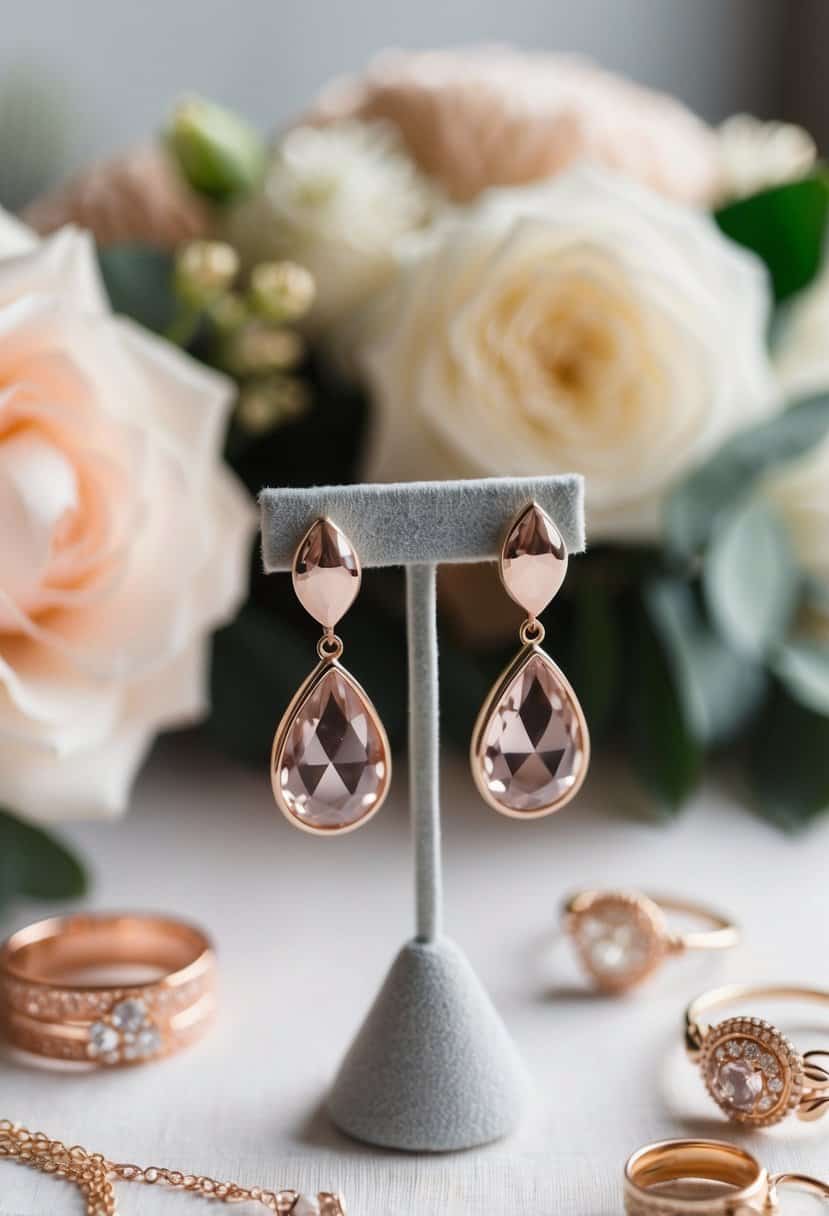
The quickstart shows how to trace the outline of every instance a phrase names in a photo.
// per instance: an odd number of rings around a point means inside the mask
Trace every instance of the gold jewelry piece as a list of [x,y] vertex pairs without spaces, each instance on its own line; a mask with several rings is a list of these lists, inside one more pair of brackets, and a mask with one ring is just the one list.
[[551,518],[534,502],[524,507],[508,529],[500,555],[500,576],[507,594],[528,614],[519,631],[522,649],[501,674],[482,705],[471,737],[470,768],[481,796],[496,811],[517,819],[536,819],[558,811],[577,794],[588,772],[590,746],[588,729],[578,698],[565,676],[541,646],[546,630],[537,618],[559,590],[566,576],[568,557],[565,543]]
[[829,1184],[806,1176],[790,1173],[772,1175],[746,1150],[724,1141],[684,1139],[664,1141],[641,1148],[628,1159],[624,1173],[624,1195],[626,1216],[754,1216],[776,1212],[778,1208],[778,1189],[783,1186],[796,1186],[829,1199]]
[[0,1120],[0,1159],[11,1160],[73,1183],[85,1197],[87,1216],[118,1216],[114,1184],[118,1181],[157,1185],[226,1203],[256,1202],[279,1216],[346,1216],[341,1196],[323,1191],[314,1200],[291,1189],[275,1192],[258,1187],[247,1188],[232,1182],[220,1182],[208,1177],[191,1175],[162,1167],[141,1168],[136,1165],[110,1162],[100,1154],[93,1154],[78,1146],[69,1147],[40,1133],[33,1133],[7,1120]]
[[685,1040],[689,1058],[698,1064],[708,1092],[729,1120],[757,1127],[766,1127],[779,1122],[793,1112],[803,1121],[817,1120],[829,1110],[829,1050],[814,1050],[801,1054],[781,1031],[771,1024],[756,1017],[732,1017],[713,1025],[703,1023],[700,1016],[707,1011],[756,999],[793,1000],[829,1005],[829,991],[795,986],[752,986],[734,985],[707,991],[690,1004],[685,1014]]
[[[691,950],[717,950],[733,947],[739,941],[739,931],[732,922],[707,908],[692,902],[672,898],[650,897],[638,892],[588,890],[576,894],[566,901],[562,911],[562,925],[571,938],[582,966],[597,988],[609,993],[620,994],[638,985],[662,965],[666,958],[679,956]],[[671,931],[666,913],[673,913],[699,920],[707,928],[681,933]]]
[[299,601],[324,630],[317,647],[319,663],[299,688],[285,711],[274,735],[271,762],[271,783],[276,804],[292,825],[315,835],[340,835],[365,825],[381,807],[389,790],[392,759],[385,729],[366,691],[339,662],[344,645],[333,629],[353,604],[361,584],[360,560],[349,539],[329,518],[315,521],[298,544],[293,563],[293,587]]
[[0,949],[0,1026],[11,1046],[34,1055],[98,1067],[138,1065],[173,1053],[200,1039],[215,1015],[215,959],[209,939],[198,929],[179,921],[154,916],[90,914],[47,919],[13,934]]

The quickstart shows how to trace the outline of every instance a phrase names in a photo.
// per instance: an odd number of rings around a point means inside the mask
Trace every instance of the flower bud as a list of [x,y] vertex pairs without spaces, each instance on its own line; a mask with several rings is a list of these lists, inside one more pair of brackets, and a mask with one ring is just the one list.
[[252,192],[260,183],[264,174],[266,158],[264,142],[253,128],[231,111],[195,96],[181,102],[174,113],[167,133],[169,147],[184,177],[195,190],[219,202],[235,200]]
[[313,277],[307,269],[293,262],[262,262],[252,271],[250,283],[251,307],[262,316],[275,323],[294,321],[302,317],[309,309],[314,299],[315,286]]
[[242,428],[252,435],[262,435],[282,424],[295,419],[305,412],[311,402],[307,386],[297,379],[275,375],[270,377],[253,381],[243,386],[240,392],[236,413],[237,421]]
[[192,241],[181,248],[176,258],[174,276],[175,293],[187,304],[196,308],[203,308],[228,291],[239,271],[239,258],[232,246],[222,241]]
[[305,350],[303,339],[295,331],[284,328],[276,328],[257,320],[247,324],[234,335],[227,352],[226,361],[231,373],[240,376],[278,371],[286,371],[297,366],[304,356]]

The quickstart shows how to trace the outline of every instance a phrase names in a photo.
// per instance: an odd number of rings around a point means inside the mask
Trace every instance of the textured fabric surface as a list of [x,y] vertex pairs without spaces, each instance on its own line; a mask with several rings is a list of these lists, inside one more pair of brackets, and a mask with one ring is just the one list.
[[441,865],[441,836],[439,790],[439,739],[438,650],[435,569],[434,565],[412,565],[407,568],[407,622],[409,689],[409,756],[416,760],[409,768],[410,808],[415,856],[416,913],[415,917],[418,937],[432,941],[441,931],[443,897]]
[[454,944],[445,939],[430,943],[413,941],[402,949],[343,1063],[328,1103],[335,1124],[351,1135],[376,1145],[407,1150],[442,1151],[474,1147],[508,1135],[519,1124],[530,1086],[518,1054],[490,1000],[466,958]]
[[365,567],[387,566],[413,563],[471,562],[497,558],[506,525],[519,508],[535,499],[556,523],[571,554],[585,549],[582,478],[575,475],[560,477],[483,479],[383,485],[376,484],[262,490],[261,501],[264,566],[269,572],[290,568],[298,540],[316,518],[327,515],[347,533]]
[[[328,842],[294,830],[274,808],[266,773],[242,771],[186,737],[165,742],[138,782],[133,810],[122,823],[73,825],[63,832],[92,861],[96,883],[88,907],[161,909],[202,923],[217,939],[222,1003],[216,1028],[195,1049],[160,1064],[116,1073],[77,1076],[32,1068],[0,1055],[0,1113],[123,1160],[171,1166],[271,1186],[342,1189],[350,1216],[620,1216],[622,1162],[635,1147],[657,1138],[700,1135],[737,1139],[772,1168],[827,1174],[827,1125],[792,1122],[749,1136],[723,1121],[682,1050],[682,1013],[685,1003],[709,985],[744,981],[825,982],[827,817],[792,836],[775,831],[710,784],[675,821],[647,820],[619,773],[595,767],[579,800],[551,818],[526,825],[494,814],[477,798],[463,757],[442,756],[447,932],[469,959],[529,1067],[535,1097],[514,1135],[469,1153],[407,1154],[366,1147],[337,1131],[324,1107],[332,1080],[404,940],[412,934],[411,855],[404,766],[399,764],[390,801],[366,829]],[[621,1000],[592,997],[557,926],[557,904],[576,887],[619,884],[711,900],[743,925],[744,940],[737,950],[670,960],[643,990]],[[58,1182],[0,1161],[1,1216],[75,1216],[82,1211],[77,1195]],[[803,1050],[826,1045],[829,1022],[817,1007],[753,1004],[741,1011],[773,1021]],[[154,1188],[125,1187],[119,1195],[121,1216],[223,1216],[220,1209]],[[0,915],[2,933],[58,908],[31,904]],[[819,1203],[790,1191],[784,1216],[819,1216]],[[620,812],[623,801],[641,810],[637,818]]]

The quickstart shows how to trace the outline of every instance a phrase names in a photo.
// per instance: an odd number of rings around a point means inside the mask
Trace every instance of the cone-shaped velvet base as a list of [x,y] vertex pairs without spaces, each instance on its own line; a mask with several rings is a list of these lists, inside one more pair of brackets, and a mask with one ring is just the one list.
[[441,1151],[465,1149],[501,1138],[515,1129],[521,1117],[529,1090],[528,1077],[516,1049],[496,1011],[465,956],[452,942],[442,939],[434,943],[411,942],[402,948],[340,1069],[328,1101],[330,1115],[340,1129],[355,1138],[379,1146],[412,1151]]

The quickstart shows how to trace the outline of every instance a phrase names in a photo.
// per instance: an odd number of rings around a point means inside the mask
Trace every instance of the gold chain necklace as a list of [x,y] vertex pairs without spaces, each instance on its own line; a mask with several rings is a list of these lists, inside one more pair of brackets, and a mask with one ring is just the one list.
[[84,1196],[88,1216],[117,1216],[114,1182],[121,1181],[163,1186],[227,1203],[256,1201],[277,1216],[319,1211],[320,1216],[346,1216],[341,1198],[334,1193],[322,1192],[309,1204],[294,1190],[272,1191],[257,1187],[247,1188],[231,1182],[222,1182],[203,1176],[192,1175],[161,1167],[143,1168],[129,1164],[111,1162],[100,1154],[91,1153],[79,1146],[69,1147],[40,1133],[33,1133],[7,1120],[0,1120],[0,1159],[11,1160],[73,1183]]

